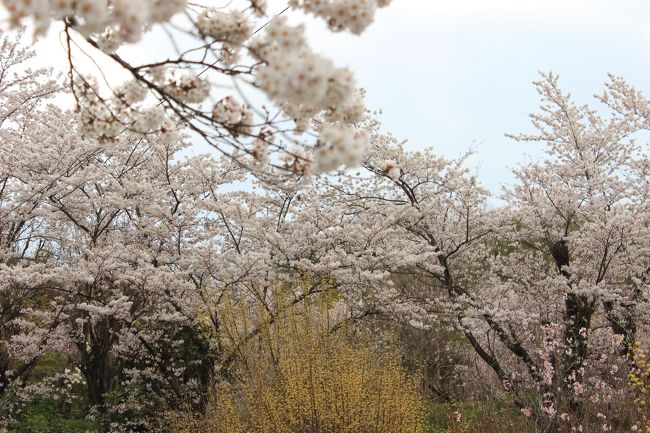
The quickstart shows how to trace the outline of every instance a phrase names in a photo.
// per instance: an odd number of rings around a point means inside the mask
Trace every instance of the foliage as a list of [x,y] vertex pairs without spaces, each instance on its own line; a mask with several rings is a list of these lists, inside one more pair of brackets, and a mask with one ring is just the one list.
[[[389,346],[385,329],[399,329],[403,339],[426,338],[427,345],[404,344],[406,367],[424,371],[427,389],[448,401],[503,401],[507,409],[492,416],[487,409],[472,428],[491,428],[504,420],[547,432],[620,431],[633,428],[637,409],[643,410],[650,312],[650,160],[642,132],[650,128],[650,100],[619,77],[610,76],[596,106],[576,104],[551,72],[535,83],[541,106],[531,117],[535,134],[510,136],[520,142],[545,142],[546,156],[513,169],[517,181],[503,189],[500,206],[467,167],[468,154],[455,159],[440,158],[432,149],[412,151],[382,129],[365,108],[351,73],[311,50],[302,27],[268,14],[262,1],[242,2],[242,9],[222,10],[180,0],[86,0],[80,1],[4,0],[14,24],[30,20],[39,34],[53,21],[60,23],[68,52],[68,95],[46,70],[28,68],[33,52],[21,45],[20,36],[2,36],[0,61],[0,428],[56,428],[82,415],[104,432],[166,431],[163,413],[187,403],[187,411],[216,423],[223,412],[242,429],[354,429],[374,415],[374,429],[393,429],[383,407],[414,421],[420,415],[413,380],[396,358],[383,353]],[[289,8],[325,18],[331,30],[360,33],[387,0],[290,1]],[[159,30],[190,41],[171,57],[148,63],[128,60],[119,47]],[[313,311],[314,298],[335,299],[343,321],[371,331],[368,317],[382,317],[371,342],[347,333],[330,335],[329,313]],[[77,65],[77,52],[104,55],[130,77],[125,83],[99,83]],[[225,79],[246,102],[242,88],[260,90],[274,104],[256,107],[220,90]],[[187,154],[197,136],[226,156]],[[45,397],[60,384],[70,385],[65,407]],[[49,103],[67,95],[75,100],[78,109],[70,112]],[[67,368],[46,369],[53,356],[67,360]],[[325,172],[360,164],[358,171]],[[45,425],[41,414],[52,412],[52,425]],[[349,417],[343,427],[337,414]]]
[[423,410],[416,379],[400,366],[399,351],[381,351],[364,338],[351,340],[350,330],[331,322],[329,310],[308,305],[286,317],[279,318],[242,352],[241,367],[234,383],[224,383],[215,391],[213,400],[205,416],[187,424],[183,414],[178,417],[178,433],[200,432],[247,433],[374,432],[395,433],[402,432],[417,433],[422,431]]
[[[47,352],[39,360],[32,372],[28,386],[48,384],[44,391],[26,401],[24,407],[9,430],[10,433],[81,433],[97,431],[97,424],[91,420],[85,418],[85,410],[87,403],[83,397],[84,392],[80,373],[69,370],[72,363],[66,354],[51,352]],[[4,397],[6,400],[13,397],[9,395]]]
[[639,423],[635,425],[634,431],[646,432],[650,432],[649,398],[650,392],[650,362],[645,352],[636,344],[633,359],[634,365],[633,369],[628,373],[630,386],[633,391],[635,396],[634,403],[637,407]]

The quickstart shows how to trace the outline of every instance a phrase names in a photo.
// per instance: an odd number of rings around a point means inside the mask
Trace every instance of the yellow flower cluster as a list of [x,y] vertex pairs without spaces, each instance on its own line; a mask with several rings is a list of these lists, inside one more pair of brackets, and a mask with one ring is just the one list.
[[650,362],[645,352],[640,349],[638,342],[634,351],[634,361],[636,368],[628,373],[629,382],[632,389],[636,396],[634,401],[637,407],[639,413],[641,426],[638,431],[650,433],[650,420],[648,416],[650,410],[650,406],[648,400],[648,395],[650,392]]
[[399,364],[399,350],[379,350],[362,337],[351,338],[351,332],[339,323],[335,333],[327,311],[313,305],[309,305],[275,320],[241,351],[241,367],[236,381],[224,384],[215,392],[213,402],[205,415],[193,421],[182,418],[177,433],[422,433],[424,409],[418,389],[418,381]]

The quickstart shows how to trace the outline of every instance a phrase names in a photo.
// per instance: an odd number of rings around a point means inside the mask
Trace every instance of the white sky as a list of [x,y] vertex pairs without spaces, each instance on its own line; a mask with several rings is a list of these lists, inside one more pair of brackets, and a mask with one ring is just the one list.
[[[379,11],[374,24],[359,37],[342,33],[331,34],[320,21],[308,20],[311,45],[341,66],[349,66],[355,71],[358,83],[368,90],[367,105],[371,108],[383,108],[383,128],[398,137],[408,139],[410,148],[433,146],[440,154],[454,156],[471,147],[478,150],[474,162],[483,183],[497,193],[501,184],[512,180],[509,168],[525,160],[526,153],[537,159],[541,154],[539,145],[517,143],[504,137],[505,132],[515,133],[532,131],[527,114],[537,108],[537,95],[531,83],[537,76],[537,70],[559,72],[561,85],[573,94],[579,102],[590,102],[593,93],[600,93],[608,72],[623,76],[640,90],[650,92],[650,2],[639,0],[393,0],[390,6]],[[55,31],[39,46],[39,55],[48,62],[57,59],[59,68],[64,65]],[[148,57],[160,42],[151,40],[139,46],[129,48],[130,54]],[[281,0],[271,0],[272,10],[279,11],[287,4]]]

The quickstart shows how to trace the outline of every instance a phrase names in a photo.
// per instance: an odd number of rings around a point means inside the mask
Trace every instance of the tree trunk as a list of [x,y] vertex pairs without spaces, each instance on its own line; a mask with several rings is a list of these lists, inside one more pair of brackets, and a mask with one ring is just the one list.
[[105,397],[113,388],[113,384],[115,373],[115,367],[112,362],[110,353],[114,342],[114,335],[116,334],[111,332],[110,319],[102,319],[94,324],[86,323],[84,326],[84,334],[85,338],[77,344],[80,355],[81,371],[85,378],[87,383],[89,404],[97,409],[101,413],[106,413]]

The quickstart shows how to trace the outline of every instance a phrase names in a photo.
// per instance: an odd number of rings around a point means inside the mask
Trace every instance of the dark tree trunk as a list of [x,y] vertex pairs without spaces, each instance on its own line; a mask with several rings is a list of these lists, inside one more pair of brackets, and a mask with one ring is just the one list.
[[613,333],[623,337],[622,346],[620,354],[626,358],[629,365],[634,365],[634,347],[636,343],[637,331],[637,324],[635,311],[637,304],[642,298],[642,293],[639,287],[634,287],[628,301],[622,302],[607,301],[603,303],[607,320],[610,324]]
[[111,350],[115,341],[114,332],[111,332],[111,318],[105,318],[93,324],[87,323],[84,326],[84,338],[76,344],[80,354],[80,363],[81,371],[85,378],[87,383],[89,404],[97,408],[100,413],[106,413],[106,394],[113,390],[116,369],[111,356]]
[[[561,376],[557,378],[560,382],[559,386],[566,386],[580,381],[580,372],[588,353],[588,332],[590,328],[591,320],[594,310],[594,304],[587,297],[569,293],[565,302],[565,312],[564,316],[565,322],[564,340],[565,348],[564,355],[561,363],[562,369]],[[570,403],[571,410],[578,411],[580,408],[580,402],[576,399],[572,397]]]
[[[550,246],[550,252],[560,273],[565,277],[569,291],[566,293],[564,317],[564,329],[563,340],[565,348],[559,361],[560,371],[556,370],[556,378],[557,386],[561,389],[581,380],[580,372],[588,353],[588,335],[594,310],[594,302],[586,296],[571,292],[571,275],[568,269],[570,262],[570,254],[566,241],[562,240]],[[582,404],[573,394],[568,403],[573,412],[580,412]]]

